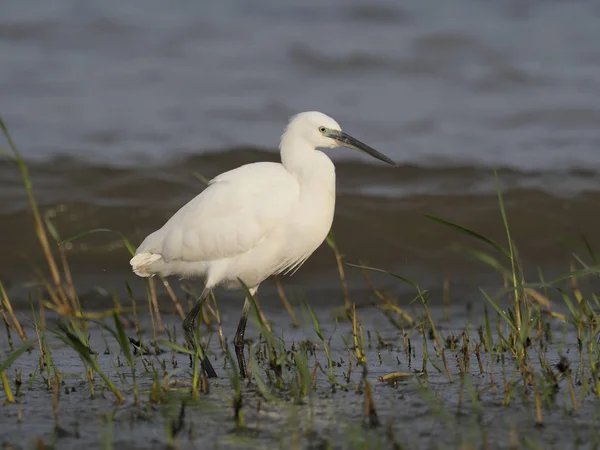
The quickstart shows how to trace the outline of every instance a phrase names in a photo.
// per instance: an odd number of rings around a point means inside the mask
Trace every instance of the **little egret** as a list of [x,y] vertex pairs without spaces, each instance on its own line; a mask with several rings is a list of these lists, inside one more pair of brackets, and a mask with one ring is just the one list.
[[[262,162],[247,164],[217,176],[209,184],[207,188],[180,209],[158,230],[147,236],[130,262],[135,274],[142,277],[175,275],[184,278],[200,277],[204,279],[204,290],[182,323],[185,337],[191,349],[195,348],[195,321],[202,304],[214,287],[241,288],[240,279],[251,293],[255,294],[261,282],[272,275],[296,271],[324,241],[332,225],[335,203],[335,169],[331,159],[316,148],[345,147],[361,151],[394,166],[394,161],[342,131],[340,125],[327,115],[315,111],[301,113],[292,117],[280,140],[281,163]],[[245,378],[247,374],[244,356],[244,335],[251,303],[247,296],[243,304],[242,314],[234,340],[234,345],[241,376]],[[206,356],[201,363],[208,377],[216,377],[216,373]]]

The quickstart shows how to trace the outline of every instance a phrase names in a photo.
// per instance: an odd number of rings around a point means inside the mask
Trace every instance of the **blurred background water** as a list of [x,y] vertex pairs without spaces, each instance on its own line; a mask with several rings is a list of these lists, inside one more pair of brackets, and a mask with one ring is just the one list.
[[[492,168],[500,169],[501,185],[506,192],[516,235],[521,236],[525,255],[538,262],[565,256],[565,248],[554,245],[584,232],[593,240],[600,221],[595,209],[600,189],[600,3],[593,1],[485,0],[351,0],[274,0],[202,2],[31,0],[3,0],[0,16],[0,112],[27,160],[31,163],[37,195],[66,236],[94,227],[118,229],[137,241],[203,188],[192,172],[210,177],[243,163],[276,158],[277,141],[290,115],[305,110],[320,110],[334,117],[344,129],[402,164],[396,171],[339,148],[327,152],[338,165],[340,199],[334,228],[347,255],[390,265],[456,266],[456,260],[442,251],[455,235],[424,220],[422,213],[438,213],[501,238]],[[31,269],[35,244],[23,192],[14,165],[0,163],[1,276],[13,280]],[[81,272],[129,273],[127,256],[118,240],[106,237],[75,245],[72,256]],[[322,250],[308,269],[334,268]]]

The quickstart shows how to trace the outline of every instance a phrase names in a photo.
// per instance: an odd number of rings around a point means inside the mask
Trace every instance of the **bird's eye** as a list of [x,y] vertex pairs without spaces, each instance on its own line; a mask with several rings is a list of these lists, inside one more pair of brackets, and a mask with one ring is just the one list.
[[326,131],[326,127],[321,126],[321,127],[318,128],[318,129],[321,133],[325,133]]

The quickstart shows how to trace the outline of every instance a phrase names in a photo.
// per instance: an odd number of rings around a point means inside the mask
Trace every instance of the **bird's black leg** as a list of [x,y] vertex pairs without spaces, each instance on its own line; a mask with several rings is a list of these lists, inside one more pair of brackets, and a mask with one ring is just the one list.
[[244,335],[247,323],[249,311],[251,305],[249,300],[246,296],[244,303],[242,313],[234,339],[234,344],[236,356],[237,356],[240,375],[243,378],[247,378],[246,362],[244,356]]
[[[210,289],[204,289],[200,297],[196,301],[196,302],[183,321],[183,328],[186,341],[191,350],[196,350],[196,341],[195,337],[196,325],[195,320],[204,301],[210,293]],[[204,357],[201,361],[202,366],[208,378],[216,378],[217,375],[205,351],[203,353]]]

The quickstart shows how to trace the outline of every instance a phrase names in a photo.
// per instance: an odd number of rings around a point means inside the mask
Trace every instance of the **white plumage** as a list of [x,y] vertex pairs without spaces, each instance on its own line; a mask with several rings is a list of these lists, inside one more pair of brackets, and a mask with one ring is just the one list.
[[[173,215],[163,227],[146,237],[130,261],[134,272],[143,278],[157,274],[164,276],[199,277],[205,279],[205,293],[219,285],[231,288],[239,287],[238,277],[254,293],[260,283],[273,274],[292,271],[300,267],[325,239],[331,227],[335,204],[335,171],[332,161],[316,147],[327,148],[345,146],[363,151],[392,164],[391,160],[341,131],[339,124],[331,118],[319,112],[304,112],[293,117],[281,138],[281,163],[262,162],[245,165],[220,175],[211,180],[208,187]],[[184,323],[184,328],[194,324],[195,315]],[[246,315],[249,305],[247,300],[244,309]],[[240,363],[240,370],[245,376],[245,370]]]
[[[333,217],[335,180],[332,174],[317,205],[302,196],[299,181],[280,164],[263,162],[246,165],[217,176],[204,191],[179,210],[162,228],[148,236],[139,247],[131,263],[137,275],[146,276],[158,273],[164,276],[175,275],[186,277],[206,277],[206,285],[210,288],[221,284],[236,285],[238,276],[247,286],[254,287],[271,275],[279,272],[304,259],[321,244],[329,229]],[[312,222],[306,230],[312,232],[304,245],[295,245],[299,226]],[[307,213],[315,206],[326,213],[319,215],[319,222],[307,219]]]

